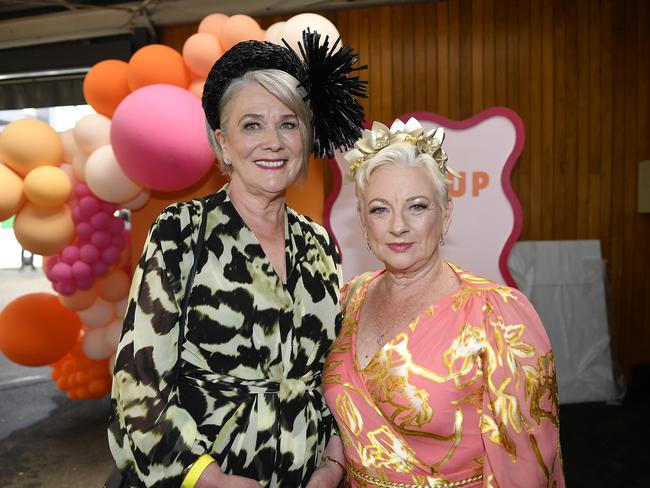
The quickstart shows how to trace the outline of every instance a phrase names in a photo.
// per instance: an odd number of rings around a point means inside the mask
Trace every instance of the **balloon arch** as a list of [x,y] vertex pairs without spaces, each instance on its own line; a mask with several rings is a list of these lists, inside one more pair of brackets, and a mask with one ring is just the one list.
[[74,128],[60,134],[38,119],[23,119],[8,124],[0,135],[0,222],[14,216],[15,237],[26,250],[44,256],[44,272],[56,293],[32,293],[13,300],[0,313],[0,350],[13,362],[27,366],[52,366],[52,378],[70,399],[100,398],[110,390],[111,372],[130,286],[130,237],[118,210],[142,208],[149,200],[151,191],[172,192],[183,190],[199,182],[213,167],[214,157],[206,138],[200,98],[208,71],[223,52],[242,40],[257,39],[281,44],[283,38],[294,50],[303,30],[309,28],[334,39],[340,36],[335,26],[323,16],[306,13],[272,25],[265,31],[250,16],[214,13],[201,20],[197,32],[187,39],[180,54],[169,46],[154,44],[140,48],[129,61],[105,60],[93,65],[82,83],[85,100],[97,112],[80,119]]

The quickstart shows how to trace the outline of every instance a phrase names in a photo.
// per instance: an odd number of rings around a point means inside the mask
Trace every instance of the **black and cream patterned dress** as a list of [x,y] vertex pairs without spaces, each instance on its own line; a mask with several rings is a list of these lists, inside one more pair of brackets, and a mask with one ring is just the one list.
[[287,280],[283,285],[252,231],[247,227],[231,203],[224,188],[203,200],[208,214],[203,251],[200,256],[190,298],[177,384],[174,376],[179,335],[178,321],[186,280],[193,261],[202,209],[198,201],[175,204],[166,209],[152,226],[144,253],[134,274],[131,295],[117,354],[112,395],[112,418],[109,430],[109,446],[128,486],[147,487],[178,487],[182,482],[182,470],[203,453],[211,454],[225,472],[257,479],[264,487],[304,487],[320,461],[320,455],[336,427],[322,396],[321,373],[326,353],[335,339],[340,323],[339,290],[341,279],[340,259],[333,241],[322,227],[287,207],[285,226]]

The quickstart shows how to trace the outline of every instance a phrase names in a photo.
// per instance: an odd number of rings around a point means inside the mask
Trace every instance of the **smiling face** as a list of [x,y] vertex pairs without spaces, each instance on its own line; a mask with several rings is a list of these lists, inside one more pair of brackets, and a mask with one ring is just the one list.
[[364,190],[359,196],[359,206],[358,211],[362,226],[368,237],[372,252],[383,262],[389,271],[400,273],[416,272],[429,266],[435,265],[440,258],[439,253],[440,238],[446,233],[451,219],[451,200],[445,209],[439,208],[435,188],[428,170],[424,167],[387,165],[376,168],[370,175]]
[[299,119],[293,111],[259,84],[251,83],[240,90],[229,103],[227,120],[225,126],[214,133],[222,148],[224,160],[232,165],[231,188],[241,188],[254,195],[265,194],[273,196],[285,193],[288,186],[296,180],[301,171],[304,147],[299,128]]

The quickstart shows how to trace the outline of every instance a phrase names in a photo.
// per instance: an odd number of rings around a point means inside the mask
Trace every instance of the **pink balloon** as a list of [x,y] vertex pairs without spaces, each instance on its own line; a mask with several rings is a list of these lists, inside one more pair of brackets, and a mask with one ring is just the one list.
[[60,254],[62,261],[70,265],[75,264],[73,263],[80,259],[80,252],[79,248],[75,245],[68,245],[62,250]]
[[112,237],[111,242],[112,245],[116,247],[121,249],[124,246],[125,242],[125,238],[120,234],[121,235],[116,235]]
[[95,229],[102,230],[107,228],[111,222],[111,218],[108,214],[103,212],[99,212],[92,216],[90,220],[91,224]]
[[111,242],[111,237],[109,233],[100,229],[99,231],[95,231],[92,235],[90,239],[91,243],[101,250],[109,246]]
[[94,231],[94,229],[90,224],[86,222],[82,222],[82,223],[77,224],[76,229],[77,235],[82,238],[89,239],[92,235]]
[[101,204],[101,211],[107,213],[111,215],[113,215],[116,210],[117,210],[117,206],[115,204],[108,202],[102,201]]
[[78,279],[76,283],[78,288],[84,290],[86,290],[92,287],[94,283],[94,276],[90,275],[92,276],[85,277],[81,279]]
[[82,281],[87,279],[92,278],[92,268],[86,263],[82,261],[76,261],[72,266],[72,272],[77,282],[78,283]]
[[204,116],[200,101],[188,91],[174,86],[158,84],[146,86],[135,91],[125,98],[117,108],[112,120],[111,131],[111,141],[115,155],[125,174],[133,181],[144,187],[162,191],[174,191],[186,188],[197,182],[208,173],[214,161],[214,155],[209,145],[205,131]]
[[88,219],[100,210],[101,206],[99,201],[95,196],[89,195],[81,198],[79,202],[79,206],[81,214],[84,219]]
[[62,295],[67,296],[74,294],[77,289],[73,283],[67,282],[62,282],[53,286],[53,287],[58,293]]
[[102,261],[97,260],[99,261],[95,262],[92,266],[93,274],[97,277],[104,275],[107,271],[108,269],[108,265]]
[[86,196],[92,195],[92,193],[88,187],[83,183],[77,183],[74,187],[74,193],[77,198],[80,199]]
[[97,261],[100,257],[100,253],[97,247],[91,244],[84,244],[80,249],[80,256],[81,260],[91,265]]
[[110,222],[108,227],[108,231],[114,236],[120,236],[124,228],[124,222],[122,219],[118,218],[113,218]]
[[52,278],[57,281],[62,282],[71,280],[73,276],[71,265],[61,262],[54,264],[51,273]]
[[102,260],[106,263],[110,265],[115,263],[119,261],[120,257],[120,249],[112,246],[110,246],[103,250],[102,251]]
[[71,213],[72,213],[72,217],[75,224],[85,220],[82,216],[82,214],[81,210],[78,206],[74,206],[76,207],[73,207]]

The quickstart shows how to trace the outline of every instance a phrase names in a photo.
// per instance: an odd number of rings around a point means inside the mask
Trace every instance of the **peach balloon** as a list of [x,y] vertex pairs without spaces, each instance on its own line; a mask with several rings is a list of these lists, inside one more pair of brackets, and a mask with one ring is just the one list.
[[313,32],[318,32],[321,36],[321,46],[324,41],[326,36],[329,36],[329,47],[331,48],[340,35],[334,24],[326,18],[317,14],[311,13],[303,13],[290,18],[286,22],[284,26],[282,37],[286,40],[289,46],[300,56],[300,51],[298,47],[298,42],[302,42],[302,32],[308,28]]
[[75,229],[71,213],[67,205],[47,208],[38,206],[27,202],[16,216],[14,223],[14,234],[19,243],[26,249],[35,254],[44,255],[52,255],[56,254],[72,241],[75,235]]
[[89,156],[81,152],[77,152],[74,156],[72,164],[72,168],[74,177],[81,182],[85,182],[85,168],[88,157]]
[[20,175],[24,176],[36,167],[50,165],[58,165],[63,159],[63,145],[60,137],[48,124],[37,119],[21,119],[8,124],[0,134],[0,157],[6,165]]
[[191,36],[185,41],[182,52],[185,63],[191,72],[195,75],[202,78],[206,78],[210,70],[219,57],[223,54],[223,50],[219,41],[214,35],[207,33],[201,33],[199,32]]
[[89,359],[96,360],[108,359],[115,351],[115,349],[108,346],[105,339],[105,332],[103,328],[99,329],[92,329],[87,331],[82,340],[82,351]]
[[61,161],[72,164],[74,156],[79,150],[74,139],[74,129],[69,129],[59,134],[63,145],[63,157]]
[[141,186],[135,183],[126,176],[116,159],[111,145],[110,144],[97,149],[89,156],[85,166],[85,179],[86,183],[93,193],[99,198],[109,202],[116,203],[126,202],[131,200],[137,196],[142,190]]
[[98,297],[95,302],[88,308],[79,312],[79,317],[84,324],[90,328],[101,328],[110,322],[114,314],[114,309],[112,304]]
[[131,280],[127,273],[120,269],[114,269],[101,279],[98,288],[98,293],[101,298],[109,302],[116,302],[121,300],[128,296]]
[[69,177],[64,171],[57,167],[51,166],[43,166],[30,171],[24,179],[24,191],[27,198],[34,204],[44,207],[55,207],[66,202],[71,193],[72,185]]
[[115,304],[114,308],[115,314],[115,316],[121,319],[125,317],[129,302],[128,297],[123,299],[116,303]]
[[100,114],[90,114],[81,118],[77,123],[73,131],[75,142],[80,151],[86,156],[88,156],[100,147],[110,144],[110,138],[111,120]]
[[249,16],[241,14],[237,14],[228,18],[223,24],[219,38],[224,51],[229,49],[239,42],[247,40],[257,40],[262,41],[264,38],[264,32],[253,18]]
[[0,191],[0,221],[3,221],[16,214],[24,202],[23,185],[23,180],[10,169],[4,165],[0,163],[0,187],[3,191]]
[[97,112],[110,118],[119,104],[130,92],[128,81],[128,64],[120,60],[109,59],[100,62],[94,65],[85,76],[83,84],[83,93],[86,100]]
[[116,350],[118,345],[122,330],[122,320],[114,320],[107,325],[104,329],[104,338],[107,349],[108,347],[111,351],[111,356]]
[[145,189],[134,198],[128,202],[124,202],[120,205],[124,208],[131,210],[136,210],[142,208],[149,200],[151,195],[149,190],[145,188]]
[[273,24],[266,29],[265,34],[264,40],[284,47],[282,39],[284,32],[285,21],[281,21]]
[[224,14],[220,13],[215,13],[207,16],[201,21],[197,29],[199,33],[209,33],[219,38],[221,34],[221,30],[224,23],[228,18],[228,16]]
[[155,84],[164,84],[173,85],[181,88],[186,89],[190,80],[189,73],[180,53],[170,47],[159,44],[152,44],[139,49],[134,53],[129,62],[128,73],[128,83],[131,90],[133,91],[145,86]]
[[97,292],[93,287],[86,290],[79,290],[73,294],[68,296],[60,295],[59,299],[66,308],[79,311],[87,309],[94,303],[97,298]]
[[199,79],[201,80],[196,80],[192,81],[188,89],[189,91],[200,99],[202,99],[202,95],[204,86],[206,80],[204,79]]
[[66,355],[73,347],[79,335],[81,324],[76,312],[69,310],[62,306],[54,294],[42,293],[33,293],[19,297],[8,304],[0,314],[0,350],[13,362],[26,366],[42,366],[53,363]]

